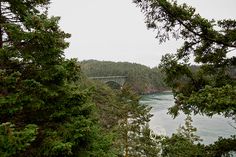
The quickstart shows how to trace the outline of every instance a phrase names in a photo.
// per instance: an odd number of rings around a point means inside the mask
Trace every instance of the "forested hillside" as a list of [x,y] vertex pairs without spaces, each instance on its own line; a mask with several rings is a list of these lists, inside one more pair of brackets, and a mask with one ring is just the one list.
[[[152,149],[152,154],[160,151],[154,138],[150,136],[150,130],[147,125],[150,118],[149,107],[139,104],[139,97],[127,88],[118,91],[114,91],[103,84],[98,84],[91,82],[85,77],[84,78],[76,59],[64,59],[64,50],[70,44],[65,41],[70,35],[61,30],[58,24],[60,17],[48,17],[47,10],[51,1],[50,0],[26,1],[0,1],[0,92],[0,157],[94,157],[113,157],[127,155],[146,156],[151,153],[146,149]],[[144,142],[153,144],[149,147],[141,147],[148,145]],[[144,136],[146,140],[141,140]],[[136,146],[140,146],[137,151]],[[128,122],[132,119],[132,123]]]
[[[140,99],[137,93],[145,93],[168,89],[162,81],[163,75],[158,68],[151,69],[145,66],[138,64],[115,62],[83,61],[79,66],[77,59],[65,59],[64,51],[70,44],[65,40],[71,36],[59,28],[59,17],[48,17],[48,8],[51,0],[20,1],[16,0],[0,1],[0,157],[132,157],[156,157],[160,156],[173,157],[185,157],[194,156],[205,157],[228,156],[236,151],[236,134],[228,138],[221,138],[212,145],[204,145],[199,143],[200,139],[195,133],[197,129],[192,126],[191,113],[211,116],[219,114],[236,120],[236,82],[235,78],[236,60],[235,56],[226,59],[226,54],[236,47],[236,20],[227,20],[215,22],[206,20],[196,13],[193,8],[164,0],[137,0],[133,2],[140,6],[147,17],[147,23],[149,27],[156,28],[160,22],[164,22],[164,34],[160,40],[165,41],[169,33],[176,33],[175,29],[180,25],[180,37],[187,40],[177,54],[168,54],[163,57],[160,67],[165,73],[165,82],[172,88],[175,98],[175,105],[169,110],[173,116],[177,116],[180,110],[188,114],[185,125],[180,127],[177,132],[170,137],[154,135],[148,124],[152,115],[150,113],[151,108],[139,103]],[[122,89],[114,90],[105,84],[88,79],[87,76],[110,76],[112,75],[123,75],[128,77],[127,84]],[[196,61],[203,64],[199,67],[190,67],[188,55],[193,53]],[[217,26],[216,31],[213,26]]]
[[168,88],[163,81],[163,75],[158,68],[150,68],[146,66],[140,64],[124,62],[99,61],[95,60],[86,60],[88,61],[84,61],[80,62],[82,69],[82,70],[88,77],[92,77],[97,76],[95,77],[104,76],[127,76],[127,78],[126,85],[131,87],[134,90],[139,93],[150,93],[164,90],[168,90]]

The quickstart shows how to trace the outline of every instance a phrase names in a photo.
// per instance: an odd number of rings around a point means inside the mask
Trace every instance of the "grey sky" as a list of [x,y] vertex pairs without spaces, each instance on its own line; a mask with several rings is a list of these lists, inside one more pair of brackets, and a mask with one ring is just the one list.
[[[174,52],[179,45],[175,40],[161,45],[159,45],[158,40],[154,38],[156,34],[152,31],[147,29],[144,22],[144,16],[136,5],[132,3],[132,0],[56,0],[52,0],[52,4],[50,6],[50,15],[61,16],[60,27],[66,32],[70,33],[72,36],[69,40],[70,46],[66,51],[66,58],[78,58],[78,60],[91,59],[117,61],[125,61],[139,63],[152,67],[157,66],[159,63],[162,55],[168,52]],[[179,0],[179,2],[185,2],[196,8],[197,10],[203,17],[220,19],[227,18],[231,18],[236,19],[236,0]]]

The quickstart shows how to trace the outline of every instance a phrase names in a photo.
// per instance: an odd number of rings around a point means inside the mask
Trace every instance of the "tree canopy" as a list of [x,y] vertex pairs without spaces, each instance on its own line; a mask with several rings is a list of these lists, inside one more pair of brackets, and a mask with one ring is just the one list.
[[[133,0],[133,2],[137,4],[145,15],[145,22],[148,28],[155,30],[157,34],[156,37],[160,43],[165,42],[172,38],[183,41],[182,46],[175,52],[164,55],[159,66],[165,73],[165,82],[172,88],[175,99],[175,105],[168,110],[174,117],[178,115],[179,111],[182,111],[187,114],[191,113],[212,116],[216,114],[220,114],[232,118],[236,120],[236,78],[235,80],[236,56],[231,54],[236,52],[236,23],[235,19],[209,20],[196,13],[196,9],[186,4],[180,4],[175,0]],[[218,153],[217,156],[225,155],[231,151],[235,151],[235,143],[235,138],[233,135],[231,139],[219,139],[219,142],[212,146],[213,150]],[[199,68],[193,68],[192,64],[197,64]],[[191,57],[194,61],[194,63],[190,61]]]
[[[139,97],[127,88],[124,88],[120,91],[113,90],[102,84],[91,82],[83,74],[76,59],[64,59],[64,50],[69,44],[64,40],[71,35],[61,30],[58,24],[60,17],[48,17],[47,10],[51,0],[26,0],[22,1],[16,0],[2,0],[0,4],[0,139],[0,156],[7,157],[13,156],[48,157],[100,156],[104,157],[121,156],[151,156],[168,155],[175,153],[183,154],[183,152],[175,150],[189,145],[184,153],[192,155],[202,155],[204,150],[211,156],[224,155],[235,149],[235,135],[230,139],[221,138],[215,144],[207,146],[193,144],[199,138],[193,133],[197,130],[191,126],[191,119],[186,119],[186,125],[180,128],[178,133],[169,138],[156,136],[150,129],[148,125],[151,116],[149,107],[139,104]],[[223,114],[230,117],[235,117],[236,90],[235,85],[235,57],[227,57],[227,54],[235,48],[235,30],[236,24],[235,20],[209,21],[194,12],[193,8],[186,5],[178,5],[176,1],[171,2],[163,0],[135,0],[145,13],[147,18],[147,23],[149,28],[159,29],[158,36],[161,42],[167,40],[170,35],[187,40],[176,54],[169,54],[163,57],[160,67],[166,74],[165,82],[172,87],[175,95],[176,105],[169,110],[176,116],[180,109],[187,113],[193,112],[205,114],[211,116],[215,114]],[[130,67],[134,81],[137,76],[133,73],[141,71],[138,75],[144,80],[148,80],[149,84],[160,85],[153,79],[159,75],[159,69],[150,69],[141,65],[132,66],[126,63],[121,65],[126,68]],[[195,61],[202,64],[196,68],[189,66],[189,57],[192,53],[195,57]],[[120,70],[118,66],[116,72]],[[123,71],[121,73],[129,73]]]
[[[165,81],[173,88],[176,100],[176,104],[170,111],[176,115],[178,110],[182,110],[186,112],[192,111],[195,113],[202,113],[210,116],[214,114],[223,114],[226,116],[235,117],[236,113],[236,94],[235,85],[236,83],[235,76],[230,75],[230,71],[236,68],[236,57],[227,55],[232,51],[235,51],[236,47],[236,20],[226,19],[217,21],[213,19],[209,20],[202,17],[196,13],[194,8],[185,4],[179,5],[177,1],[157,0],[133,0],[139,6],[140,6],[145,15],[147,27],[151,29],[157,30],[157,37],[160,42],[164,42],[171,38],[180,39],[184,41],[183,45],[173,54],[166,54],[162,59],[160,66],[167,76]],[[195,62],[199,64],[200,69],[194,70],[190,70],[190,59],[192,55]]]
[[[101,146],[103,140],[106,141],[100,132],[94,113],[94,104],[90,101],[89,91],[79,87],[80,82],[81,72],[76,60],[66,60],[64,57],[64,50],[69,44],[64,40],[71,36],[63,31],[58,26],[59,17],[48,17],[47,11],[49,0],[24,1],[14,0],[0,1],[0,89],[0,156],[6,157],[11,156],[74,156],[93,154],[104,154],[104,150],[99,152],[96,148],[97,145]],[[105,152],[110,150],[106,147]]]
[[[152,137],[148,126],[143,126],[150,118],[147,107],[139,104],[137,98],[127,91],[125,96],[129,97],[130,103],[122,93],[117,93],[104,85],[92,85],[83,74],[77,60],[73,59],[68,60],[64,58],[64,50],[69,44],[64,40],[70,37],[70,35],[61,30],[58,24],[60,17],[48,17],[47,10],[50,0],[23,1],[10,0],[8,1],[0,1],[0,91],[0,157],[7,157],[15,156],[20,157],[26,156],[33,157],[46,157],[103,156],[101,157],[123,156],[125,144],[120,138],[124,137],[122,133],[127,128],[132,131],[131,126],[135,128],[139,134],[132,133],[133,142],[142,143],[140,139],[144,134],[147,142],[152,143],[152,147],[147,146],[140,148],[137,152],[147,154],[147,148],[159,153],[159,148],[155,147],[156,143]],[[119,120],[125,120],[124,116],[118,117],[121,115],[127,115],[135,105],[132,111],[133,115],[132,119],[137,125],[124,126],[118,123]],[[142,129],[143,133],[139,133]]]

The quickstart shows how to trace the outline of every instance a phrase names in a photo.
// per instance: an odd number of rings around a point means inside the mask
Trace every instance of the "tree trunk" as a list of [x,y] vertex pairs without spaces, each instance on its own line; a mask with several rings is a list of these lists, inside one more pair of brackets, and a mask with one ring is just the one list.
[[125,140],[125,157],[128,157],[128,127],[127,129],[128,125],[128,115],[127,115],[125,120],[126,126],[126,132],[125,137],[126,135]]

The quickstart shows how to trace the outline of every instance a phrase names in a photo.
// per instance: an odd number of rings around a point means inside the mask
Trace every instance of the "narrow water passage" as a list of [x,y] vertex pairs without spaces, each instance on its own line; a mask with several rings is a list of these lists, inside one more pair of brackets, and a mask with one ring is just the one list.
[[[150,122],[150,126],[156,133],[170,136],[172,133],[176,132],[176,130],[179,126],[184,124],[184,120],[186,117],[182,112],[177,118],[173,119],[171,115],[167,114],[168,110],[168,108],[172,106],[174,104],[174,100],[173,96],[171,92],[161,92],[163,93],[159,93],[148,95],[144,95],[141,100],[141,103],[146,104],[152,107],[151,114],[152,112],[153,116]],[[216,115],[211,118],[206,116],[196,115],[197,116],[192,116],[193,122],[193,126],[197,128],[197,135],[198,135],[203,139],[203,143],[206,144],[214,143],[220,136],[223,137],[229,137],[234,134],[236,130],[231,126],[230,127],[230,123],[234,125],[236,125],[234,121],[228,118],[224,118],[223,116],[217,115]]]

